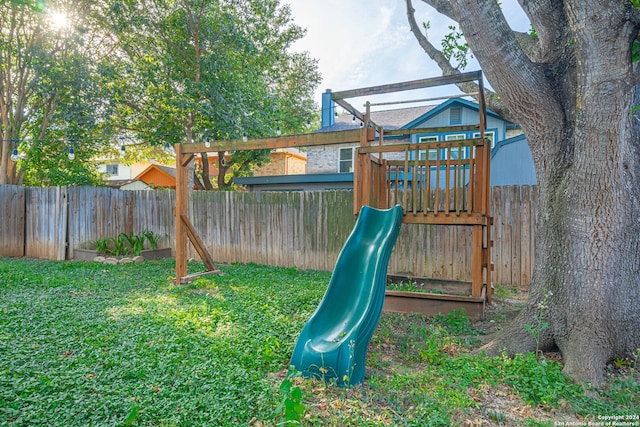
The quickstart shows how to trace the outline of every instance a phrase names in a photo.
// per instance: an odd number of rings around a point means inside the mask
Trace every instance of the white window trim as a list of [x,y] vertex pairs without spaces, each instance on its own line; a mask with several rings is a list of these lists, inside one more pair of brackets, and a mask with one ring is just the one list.
[[[338,173],[347,173],[352,172],[354,171],[354,167],[355,151],[357,147],[342,147],[338,149],[338,165],[337,169]],[[341,154],[342,150],[351,150],[351,164],[348,172],[342,172],[341,170],[341,166],[343,162],[347,162],[347,160],[342,160],[341,158]]]
[[[491,148],[494,148],[496,141],[496,132],[494,131],[485,131],[484,134],[486,138],[488,134],[489,135],[492,135],[492,138],[490,138],[491,144]],[[479,138],[480,136],[480,132],[474,132],[473,137],[475,138]]]
[[[444,136],[446,141],[450,141],[463,140],[467,138],[468,137],[464,134],[449,134]],[[468,147],[463,147],[462,150],[462,154],[458,153],[458,156],[463,159],[468,158]],[[451,153],[455,152],[452,148]],[[457,160],[457,158],[455,158],[451,160]],[[454,150],[457,151],[457,148]]]
[[[419,137],[419,141],[420,143],[427,142],[437,142],[438,140],[438,136],[436,135],[430,135],[432,136],[427,136]],[[419,150],[418,153],[418,160],[425,160],[426,154],[426,150]],[[430,149],[428,154],[434,154],[434,158],[428,160],[435,160],[435,154],[437,149]]]
[[[105,173],[111,176],[117,176],[119,173],[119,164],[106,164],[105,167]],[[115,169],[115,173],[113,173],[113,169]],[[110,169],[112,169],[111,173],[110,170]]]

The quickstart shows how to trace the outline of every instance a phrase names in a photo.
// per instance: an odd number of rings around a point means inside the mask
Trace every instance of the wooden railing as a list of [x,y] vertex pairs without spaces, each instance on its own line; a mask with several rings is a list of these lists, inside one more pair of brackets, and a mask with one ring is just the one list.
[[464,224],[470,225],[483,224],[489,215],[488,172],[488,159],[490,146],[487,140],[477,138],[464,140],[358,147],[359,161],[358,166],[370,169],[371,183],[360,188],[371,188],[370,193],[361,195],[361,201],[380,208],[386,208],[399,203],[405,211],[405,223]]

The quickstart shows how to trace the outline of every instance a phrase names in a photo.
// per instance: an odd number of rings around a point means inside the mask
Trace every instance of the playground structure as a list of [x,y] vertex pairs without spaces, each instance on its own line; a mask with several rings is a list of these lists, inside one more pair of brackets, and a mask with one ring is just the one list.
[[[386,291],[385,311],[434,313],[464,307],[471,317],[483,317],[485,303],[490,303],[492,294],[490,252],[492,244],[490,230],[492,219],[490,213],[490,142],[485,139],[486,115],[482,73],[478,71],[454,75],[332,93],[332,100],[361,121],[363,125],[358,129],[244,140],[211,141],[207,148],[204,143],[176,144],[176,283],[185,283],[200,275],[217,271],[214,263],[189,220],[187,205],[187,166],[196,153],[296,147],[325,146],[349,143],[359,143],[354,160],[354,215],[364,206],[387,210],[398,203],[404,210],[402,224],[427,224],[439,226],[463,226],[472,228],[471,292],[468,296]],[[365,112],[360,112],[346,100],[350,99],[459,83],[478,82],[478,124],[432,128],[387,130],[371,121],[371,103],[365,103]],[[411,142],[411,135],[444,131],[473,131],[479,134],[478,138],[450,141],[424,142]],[[188,275],[186,267],[187,239],[189,239],[205,264],[207,272]],[[409,138],[409,142],[389,145],[383,144],[389,136]]]

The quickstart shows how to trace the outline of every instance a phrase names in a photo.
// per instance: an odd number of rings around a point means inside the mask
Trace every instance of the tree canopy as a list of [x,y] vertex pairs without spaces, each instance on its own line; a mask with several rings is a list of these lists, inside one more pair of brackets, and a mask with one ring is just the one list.
[[[82,20],[82,8],[75,9],[72,2],[62,3],[55,9],[40,2],[13,0],[0,5],[0,83],[0,137],[2,144],[0,151],[0,183],[20,183],[24,179],[28,184],[43,185],[72,183],[96,183],[99,177],[89,162],[99,145],[96,138],[103,99],[94,79],[94,63],[91,57],[93,47],[79,29],[72,28],[72,21]],[[71,148],[75,153],[75,161],[71,163],[68,153]],[[16,151],[22,155],[17,164],[12,159]],[[82,140],[82,151],[79,145]]]
[[[14,0],[1,6],[0,30],[2,63],[7,65],[0,73],[0,90],[2,113],[0,164],[0,182],[18,183],[24,178],[25,182],[38,185],[97,182],[99,178],[92,161],[99,152],[123,144],[128,147],[150,144],[160,146],[197,140],[238,138],[245,134],[256,136],[274,135],[278,126],[285,132],[298,131],[315,110],[312,94],[320,79],[316,62],[306,53],[290,53],[291,44],[303,36],[304,31],[292,23],[289,7],[280,5],[279,0],[258,1],[252,0],[131,0],[91,2],[84,0],[33,1]],[[248,174],[253,166],[268,160],[268,151],[231,154],[231,158],[221,155],[219,187],[232,184],[225,171],[238,175]],[[10,159],[15,147],[22,156],[17,164]],[[212,187],[206,175],[201,176],[204,187]],[[72,162],[67,155],[71,148],[76,156]]]
[[[261,1],[243,0],[227,2],[206,0],[171,2],[140,0],[123,2],[112,2],[104,13],[107,26],[114,28],[115,43],[122,49],[123,59],[112,68],[120,84],[115,90],[114,98],[122,99],[116,118],[140,139],[159,144],[210,139],[240,139],[243,135],[260,136],[275,135],[277,126],[286,131],[298,130],[315,109],[311,96],[320,79],[316,64],[307,54],[289,54],[290,45],[304,34],[302,29],[292,23],[288,6],[280,6],[278,0]],[[247,174],[251,167],[268,160],[268,151],[256,151],[248,153],[234,153],[225,161],[224,153],[219,156],[219,188],[229,185],[224,172],[231,170],[237,175]],[[207,174],[202,174],[203,185],[210,187]]]

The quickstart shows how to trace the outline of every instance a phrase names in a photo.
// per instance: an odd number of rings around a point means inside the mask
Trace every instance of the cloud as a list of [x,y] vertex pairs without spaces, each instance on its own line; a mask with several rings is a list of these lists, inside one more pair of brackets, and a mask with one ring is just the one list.
[[[291,5],[294,22],[307,30],[307,35],[294,45],[294,50],[309,51],[312,57],[318,59],[323,81],[317,91],[316,100],[320,100],[320,94],[327,88],[337,91],[439,76],[441,72],[424,52],[410,31],[403,2],[395,0],[325,0],[321,1],[301,0],[282,0]],[[452,22],[421,2],[413,2],[419,22],[430,22],[429,36],[431,40],[441,40]],[[528,28],[526,19],[515,0],[503,0],[506,16],[517,23],[516,29]],[[477,62],[470,66],[477,70]]]

